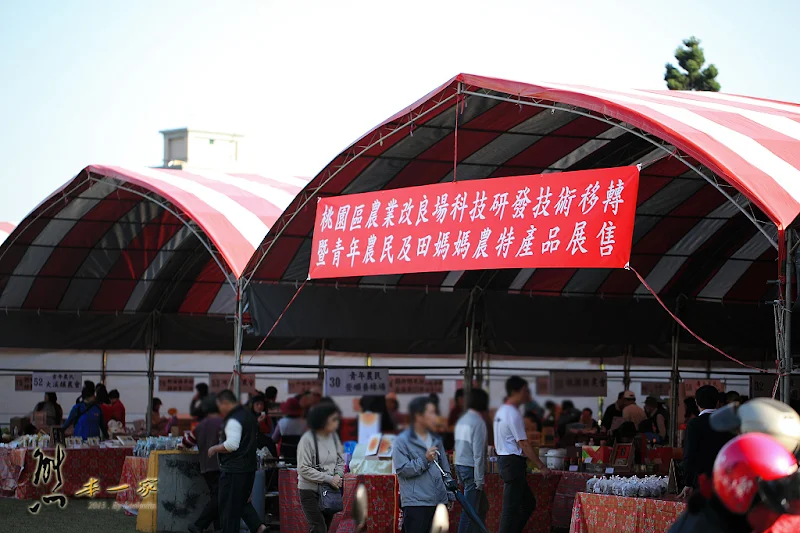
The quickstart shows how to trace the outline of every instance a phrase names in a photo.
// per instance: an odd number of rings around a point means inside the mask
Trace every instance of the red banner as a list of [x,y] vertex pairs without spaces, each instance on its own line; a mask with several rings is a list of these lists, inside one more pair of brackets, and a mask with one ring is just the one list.
[[617,168],[464,181],[325,198],[318,202],[309,277],[315,279],[420,272],[515,268],[623,268],[629,261],[636,204],[639,173],[636,167]]

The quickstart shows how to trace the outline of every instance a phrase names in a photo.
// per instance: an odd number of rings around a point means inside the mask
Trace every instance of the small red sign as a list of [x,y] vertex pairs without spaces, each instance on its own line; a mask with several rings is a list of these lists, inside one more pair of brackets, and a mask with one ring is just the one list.
[[15,375],[15,391],[32,391],[32,375]]
[[550,376],[536,376],[536,395],[541,396],[546,396],[550,394]]
[[[233,389],[232,374],[226,373],[214,373],[210,375],[209,390],[215,394],[229,388]],[[255,386],[255,374],[241,374],[241,393],[254,393],[256,389]]]

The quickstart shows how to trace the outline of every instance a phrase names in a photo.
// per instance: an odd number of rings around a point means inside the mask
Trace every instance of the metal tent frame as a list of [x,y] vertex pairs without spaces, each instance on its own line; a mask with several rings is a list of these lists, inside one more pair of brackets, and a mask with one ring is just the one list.
[[[351,165],[398,134],[413,135],[416,124],[455,101],[455,121],[453,147],[453,180],[459,163],[458,150],[458,116],[463,113],[464,97],[469,96],[509,103],[520,107],[527,106],[556,111],[562,111],[601,122],[624,131],[648,142],[664,154],[645,164],[651,165],[665,157],[676,159],[718,191],[723,197],[748,219],[785,261],[780,262],[778,276],[782,290],[775,304],[786,325],[791,324],[792,276],[791,246],[793,229],[787,230],[782,223],[763,222],[758,219],[751,201],[739,202],[726,189],[730,184],[720,179],[717,172],[702,164],[693,164],[678,147],[644,127],[630,125],[620,118],[618,109],[608,106],[608,112],[564,102],[570,98],[554,97],[556,91],[540,85],[542,96],[536,97],[522,94],[536,92],[532,86],[460,74],[448,83],[433,91],[426,97],[391,118],[360,139],[338,157],[312,181],[275,225],[259,248],[244,275],[246,287],[253,281],[259,269],[285,231],[314,199],[325,193],[325,188]],[[781,396],[784,401],[789,400],[788,375],[793,367],[791,352],[791,328],[780,328],[776,323],[776,340],[778,347],[779,369],[778,374],[782,377]],[[467,325],[465,386],[470,388],[475,370],[474,364],[475,332]],[[678,388],[680,340],[676,330],[673,335],[671,355],[673,393]],[[778,239],[773,238],[768,229],[772,223],[777,227]],[[515,95],[509,90],[502,90],[498,85],[516,88],[523,86]],[[575,94],[581,93],[581,88],[575,88]]]

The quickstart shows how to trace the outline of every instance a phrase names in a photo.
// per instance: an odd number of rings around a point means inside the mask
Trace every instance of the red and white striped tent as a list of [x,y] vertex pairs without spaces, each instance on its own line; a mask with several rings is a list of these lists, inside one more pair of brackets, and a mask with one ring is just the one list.
[[[751,347],[751,357],[762,358],[775,347],[772,303],[778,292],[768,281],[779,279],[778,254],[783,252],[784,232],[800,214],[800,105],[726,94],[645,90],[609,90],[557,84],[529,84],[464,74],[457,76],[369,132],[332,160],[309,184],[275,224],[246,269],[245,277],[256,281],[255,296],[265,308],[259,330],[268,330],[297,283],[307,277],[316,197],[407,187],[453,180],[454,165],[459,180],[555,172],[642,164],[642,170],[631,264],[671,306],[681,300],[683,312],[714,340]],[[543,354],[572,335],[563,325],[568,314],[592,309],[593,334],[583,336],[585,345],[614,342],[652,346],[670,337],[671,321],[661,309],[643,313],[654,302],[632,273],[622,270],[517,270],[423,273],[332,281],[342,295],[347,287],[417,290],[452,293],[481,291],[486,315],[477,317],[495,336],[487,341],[490,352]],[[314,335],[311,329],[302,330],[299,318],[305,311],[301,304],[293,321],[291,308],[286,315],[286,329],[277,328],[275,334]],[[415,344],[422,351],[464,349],[462,330],[450,344],[439,339]],[[613,307],[613,317],[634,333],[625,333],[602,314]],[[455,302],[447,323],[463,319],[463,309]],[[383,315],[401,329],[408,326],[394,316]]]
[[[4,346],[38,345],[27,342],[43,330],[55,333],[51,343],[58,347],[94,345],[129,347],[152,311],[163,315],[209,317],[234,314],[237,282],[258,244],[308,180],[297,178],[274,179],[252,174],[226,174],[208,171],[118,167],[94,165],[88,167],[35,208],[12,232],[0,248],[0,309],[5,310]],[[231,327],[224,326],[228,339],[232,337]],[[35,312],[39,320],[24,320]]]

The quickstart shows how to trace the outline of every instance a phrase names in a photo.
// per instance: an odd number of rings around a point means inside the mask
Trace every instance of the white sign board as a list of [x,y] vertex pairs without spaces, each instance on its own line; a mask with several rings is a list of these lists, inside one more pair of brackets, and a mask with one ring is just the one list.
[[81,373],[59,371],[54,372],[33,372],[32,377],[32,391],[39,392],[81,392],[83,386]]
[[[763,397],[771,398],[777,375],[760,373],[761,374],[750,375],[750,398]],[[792,376],[790,383],[790,395],[791,399],[798,399],[798,394],[800,391],[800,376]]]
[[551,386],[550,395],[554,396],[575,397],[603,397],[607,396],[607,375],[605,371],[551,371],[550,382]]
[[374,395],[385,395],[389,390],[389,374],[388,369],[368,368],[340,368],[326,369],[324,387],[326,396],[351,396]]

